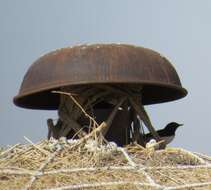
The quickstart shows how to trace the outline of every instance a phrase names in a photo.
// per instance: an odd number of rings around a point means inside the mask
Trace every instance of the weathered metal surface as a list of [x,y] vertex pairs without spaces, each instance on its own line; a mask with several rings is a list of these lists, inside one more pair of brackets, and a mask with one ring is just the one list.
[[94,45],[84,45],[60,49],[45,55],[38,59],[28,70],[24,78],[18,95],[14,99],[14,103],[18,106],[26,108],[39,109],[57,109],[59,104],[59,96],[51,93],[52,89],[58,89],[63,86],[87,85],[102,84],[119,84],[123,86],[135,86],[135,88],[144,87],[142,92],[143,98],[142,103],[145,105],[171,101],[181,98],[186,96],[187,92],[181,85],[181,83],[176,71],[169,61],[158,53],[149,49],[130,45],[118,44],[96,44]]

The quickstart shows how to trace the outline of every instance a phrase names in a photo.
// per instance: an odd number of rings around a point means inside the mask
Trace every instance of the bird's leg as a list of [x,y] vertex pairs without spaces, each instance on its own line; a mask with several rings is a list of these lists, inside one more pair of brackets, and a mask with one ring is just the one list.
[[149,130],[152,134],[156,141],[159,142],[160,140],[160,138],[158,134],[152,125],[152,124],[147,113],[144,108],[140,100],[140,97],[130,97],[129,99],[132,106],[139,116],[142,121],[143,121],[145,125]]

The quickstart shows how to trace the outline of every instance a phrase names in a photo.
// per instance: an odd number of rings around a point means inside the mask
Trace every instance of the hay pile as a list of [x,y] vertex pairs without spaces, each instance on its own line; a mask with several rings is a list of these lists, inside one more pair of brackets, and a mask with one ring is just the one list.
[[120,190],[143,189],[147,190],[160,189],[192,189],[202,190],[211,189],[211,169],[210,158],[204,156],[202,157],[182,149],[170,148],[155,151],[153,147],[145,149],[139,145],[131,145],[124,148],[117,147],[115,143],[109,142],[104,142],[93,133],[84,139],[74,140],[66,140],[65,138],[45,140],[35,144],[31,142],[25,145],[17,144],[7,149],[1,150],[0,155],[0,189],[5,190],[14,190],[18,189],[31,190],[42,190],[83,189]]
[[[73,189],[96,190],[149,190],[158,189],[169,190],[178,189],[205,190],[211,189],[211,158],[202,155],[198,155],[182,149],[171,148],[167,148],[163,150],[156,150],[157,145],[162,145],[161,142],[150,145],[145,148],[136,143],[142,136],[135,138],[132,144],[123,148],[118,146],[113,142],[107,142],[104,137],[106,132],[111,125],[113,119],[118,109],[126,98],[124,93],[120,96],[120,101],[116,103],[107,120],[99,125],[92,116],[87,113],[86,105],[80,98],[76,100],[71,93],[59,92],[68,97],[62,96],[62,103],[59,112],[61,126],[54,126],[52,120],[48,120],[49,134],[48,133],[49,140],[44,140],[36,144],[25,138],[30,144],[18,144],[6,149],[0,149],[0,190],[69,190]],[[138,114],[151,132],[156,138],[156,133],[143,106],[138,101],[135,97],[130,97],[130,93],[126,93],[136,113],[134,123],[137,119]],[[82,128],[76,121],[82,114],[89,119],[91,130],[84,134],[80,134]],[[67,140],[67,135],[73,128],[78,135],[78,139],[71,138]],[[91,98],[94,102],[98,99],[95,96]],[[139,125],[133,127],[139,129]],[[87,104],[90,105],[90,99]],[[67,99],[71,98],[72,102]]]

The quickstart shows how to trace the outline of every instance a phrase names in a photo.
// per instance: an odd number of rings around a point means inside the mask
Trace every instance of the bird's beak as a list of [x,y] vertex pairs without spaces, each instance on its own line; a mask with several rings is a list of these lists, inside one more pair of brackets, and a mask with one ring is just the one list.
[[179,124],[179,126],[183,126],[185,124]]

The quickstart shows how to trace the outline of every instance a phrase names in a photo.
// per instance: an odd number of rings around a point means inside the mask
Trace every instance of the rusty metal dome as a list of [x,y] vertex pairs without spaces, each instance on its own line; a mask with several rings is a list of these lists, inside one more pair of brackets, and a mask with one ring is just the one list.
[[158,53],[152,50],[136,46],[121,44],[95,44],[93,45],[83,45],[65,48],[54,51],[43,56],[33,63],[25,75],[18,95],[14,99],[15,105],[26,108],[39,109],[45,109],[49,110],[58,108],[59,102],[59,96],[50,92],[53,90],[66,86],[102,84],[115,84],[128,85],[143,86],[142,97],[142,101],[143,105],[146,105],[171,101],[179,99],[187,95],[187,91],[181,86],[181,83],[176,71],[169,61]]

